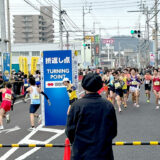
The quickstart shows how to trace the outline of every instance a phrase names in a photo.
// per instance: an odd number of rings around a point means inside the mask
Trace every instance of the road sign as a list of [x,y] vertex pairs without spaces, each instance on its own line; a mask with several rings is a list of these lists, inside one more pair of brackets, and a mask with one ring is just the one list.
[[114,43],[114,39],[103,39],[102,42],[104,44],[113,44]]
[[94,41],[94,36],[85,36],[86,41],[87,40],[91,40],[92,44]]
[[52,104],[51,106],[48,106],[47,100],[44,101],[44,112],[45,112],[44,116],[45,124],[46,126],[57,125],[66,125],[67,114],[67,110],[69,105],[69,99],[66,88],[63,84],[62,82],[63,78],[67,77],[72,83],[72,55],[70,50],[66,50],[68,51],[44,51],[43,54],[43,66],[44,84],[43,82],[44,87],[44,91],[48,96]]
[[10,71],[10,53],[3,53],[3,77],[4,81],[9,81]]

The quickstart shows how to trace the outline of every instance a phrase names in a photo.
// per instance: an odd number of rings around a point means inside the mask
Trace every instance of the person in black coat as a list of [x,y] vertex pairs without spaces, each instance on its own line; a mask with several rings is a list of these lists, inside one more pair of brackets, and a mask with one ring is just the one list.
[[96,74],[90,73],[83,77],[82,83],[82,87],[86,90],[86,95],[82,98],[73,103],[67,119],[66,134],[70,141],[72,145],[72,149],[71,160],[113,160],[112,142],[113,138],[117,136],[117,121],[114,107],[110,102],[100,96],[97,92],[102,87],[103,83],[101,77]]

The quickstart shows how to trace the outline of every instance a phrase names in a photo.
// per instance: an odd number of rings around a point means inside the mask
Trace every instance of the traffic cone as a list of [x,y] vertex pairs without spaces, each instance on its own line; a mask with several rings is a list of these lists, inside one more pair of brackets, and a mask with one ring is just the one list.
[[64,159],[62,160],[70,160],[71,155],[70,142],[68,138],[65,139],[65,144],[64,155]]
[[22,95],[24,95],[24,86],[22,86],[21,96]]

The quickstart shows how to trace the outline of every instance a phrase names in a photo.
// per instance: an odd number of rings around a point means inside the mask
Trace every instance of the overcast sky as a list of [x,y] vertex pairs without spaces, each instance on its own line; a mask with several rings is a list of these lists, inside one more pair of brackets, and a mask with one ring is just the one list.
[[[133,29],[139,29],[139,25],[144,32],[145,28],[145,15],[139,12],[135,13],[137,12],[130,13],[127,11],[131,11],[140,10],[140,4],[141,0],[61,0],[63,10],[64,9],[65,9],[70,18],[71,19],[72,19],[79,29],[82,30],[83,19],[82,18],[82,7],[85,6],[85,12],[87,13],[85,16],[85,29],[88,30],[93,30],[93,23],[95,22],[96,33],[100,32],[99,31],[99,28],[104,28],[101,31],[102,35],[108,36],[118,35],[116,34],[125,35],[130,35],[130,30]],[[18,14],[38,14],[38,11],[37,11],[24,2],[24,0],[10,0],[11,14],[11,15]],[[50,5],[48,4],[55,5],[54,7],[53,5],[54,18],[58,20],[58,12],[56,8],[57,4],[58,4],[58,0],[30,0],[31,3],[38,7],[41,5]],[[146,0],[146,5],[148,5],[151,9],[154,5],[154,0]],[[55,21],[55,32],[58,32],[58,25],[58,21]],[[78,30],[75,26],[74,29],[71,25],[66,27],[70,30]],[[77,35],[82,35],[81,33],[73,34],[74,33],[70,34],[73,36]],[[67,24],[69,20],[68,21],[67,18],[65,20]],[[58,37],[58,33],[54,34]],[[90,8],[90,13],[88,9],[88,8]],[[118,31],[118,27],[119,25],[119,29]]]

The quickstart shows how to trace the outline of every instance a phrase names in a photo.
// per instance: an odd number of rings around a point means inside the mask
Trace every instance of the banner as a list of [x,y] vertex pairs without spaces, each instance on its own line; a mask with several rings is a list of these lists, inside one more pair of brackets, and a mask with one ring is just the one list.
[[23,68],[22,55],[21,57],[20,55],[19,60],[19,68],[22,72]]
[[31,74],[34,75],[36,70],[37,70],[37,65],[39,58],[40,57],[32,57],[31,60]]
[[28,60],[25,56],[24,59],[24,74],[28,75]]
[[44,88],[44,92],[46,93],[50,100],[52,104],[51,106],[48,106],[47,100],[45,98],[44,103],[44,117],[43,117],[46,126],[57,125],[66,125],[67,113],[67,112],[69,105],[69,98],[66,87],[63,84],[62,80],[65,78],[69,78],[69,79],[72,84],[72,55],[70,50],[64,51],[66,50],[62,51],[44,51],[43,54],[43,77],[44,81],[43,84]]
[[4,81],[9,81],[10,73],[10,53],[3,53],[3,77]]
[[28,59],[25,57],[20,56],[19,59],[19,69],[23,72],[25,72],[23,73],[28,75]]

